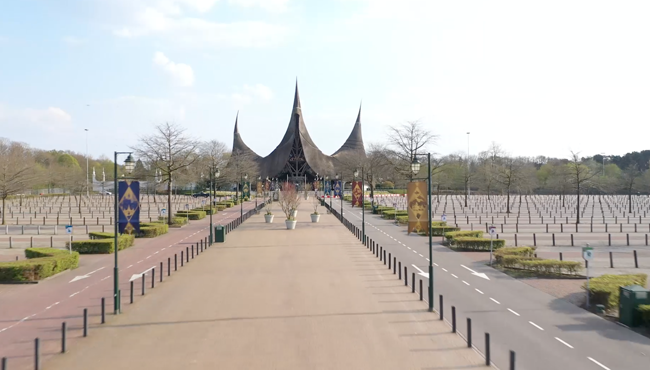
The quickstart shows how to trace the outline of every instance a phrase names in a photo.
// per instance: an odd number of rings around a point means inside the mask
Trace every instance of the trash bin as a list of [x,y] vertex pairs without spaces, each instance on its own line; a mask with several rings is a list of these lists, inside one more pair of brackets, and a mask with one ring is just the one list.
[[221,243],[225,242],[225,227],[222,225],[219,225],[215,226],[215,242],[217,243]]
[[650,292],[649,290],[638,285],[630,285],[632,286],[619,287],[619,322],[629,327],[635,327],[639,326],[644,322],[641,314],[637,309],[639,305],[650,304]]

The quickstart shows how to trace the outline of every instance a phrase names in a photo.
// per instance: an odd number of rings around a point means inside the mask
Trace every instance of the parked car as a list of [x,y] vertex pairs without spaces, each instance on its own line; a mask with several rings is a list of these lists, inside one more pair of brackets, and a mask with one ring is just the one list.
[[207,193],[201,192],[203,193],[196,193],[192,195],[193,197],[198,198],[206,198],[210,196],[210,195],[211,194]]

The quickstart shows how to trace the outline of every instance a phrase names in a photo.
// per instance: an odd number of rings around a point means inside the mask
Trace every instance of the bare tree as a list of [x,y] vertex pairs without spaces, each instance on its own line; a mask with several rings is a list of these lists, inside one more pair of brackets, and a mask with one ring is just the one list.
[[571,157],[567,166],[569,176],[569,180],[577,196],[576,211],[576,223],[580,224],[580,197],[581,191],[588,183],[592,179],[599,173],[596,171],[592,171],[579,156],[579,153],[571,151]]
[[[228,160],[224,173],[225,174],[224,179],[234,183],[239,183],[243,175],[247,174],[250,179],[255,179],[259,172],[259,164],[254,160],[250,154],[239,151],[233,151]],[[237,186],[236,191],[237,197],[239,193],[239,186]]]
[[492,191],[496,184],[497,172],[497,163],[499,159],[503,154],[503,151],[497,143],[492,142],[488,150],[481,152],[478,157],[477,175],[481,182],[484,186],[489,200]]
[[[229,157],[227,148],[225,144],[216,140],[211,140],[201,144],[199,150],[200,155],[197,164],[201,169],[201,173],[208,171],[207,181],[215,174],[209,174],[209,171],[214,171],[217,169],[224,170],[228,162]],[[218,182],[223,181],[222,177],[215,179],[215,188]]]
[[161,175],[161,179],[167,186],[168,224],[172,225],[173,213],[171,208],[172,188],[172,178],[175,177],[177,172],[193,164],[198,159],[197,150],[199,142],[185,135],[185,130],[175,125],[167,122],[155,127],[155,133],[149,136],[142,137],[138,146],[133,149],[138,157],[143,159],[152,165],[154,169],[158,169]]
[[395,156],[395,161],[394,166],[402,175],[410,180],[414,178],[410,168],[410,164],[416,154],[423,154],[428,152],[430,147],[436,142],[437,136],[430,131],[426,129],[420,121],[408,121],[408,122],[394,126],[389,127],[388,142]]
[[31,151],[24,145],[4,139],[0,139],[0,197],[2,200],[2,225],[6,224],[5,203],[8,196],[20,193],[28,189],[33,183],[36,178],[35,163]]
[[626,168],[622,172],[620,178],[620,182],[622,186],[625,190],[628,196],[628,211],[632,214],[632,193],[636,188],[637,185],[643,174],[639,167],[637,163],[633,162]]
[[512,189],[520,183],[522,176],[522,171],[524,167],[523,162],[520,158],[518,158],[507,156],[505,156],[500,159],[497,167],[496,168],[496,182],[500,184],[506,191],[507,197],[507,208],[506,212],[510,214],[510,196]]

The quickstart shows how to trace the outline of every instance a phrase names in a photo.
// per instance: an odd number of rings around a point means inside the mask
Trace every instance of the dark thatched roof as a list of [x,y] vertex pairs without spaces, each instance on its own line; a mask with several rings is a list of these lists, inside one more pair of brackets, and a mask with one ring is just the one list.
[[233,145],[233,154],[240,153],[247,155],[258,163],[262,178],[267,177],[271,178],[276,177],[285,171],[290,156],[295,144],[301,148],[308,167],[299,175],[308,174],[333,175],[338,167],[338,159],[346,155],[366,156],[362,135],[360,118],[361,112],[360,108],[355,124],[346,142],[331,156],[325,154],[315,145],[308,132],[302,114],[297,82],[296,87],[292,112],[289,124],[284,136],[279,145],[267,156],[262,158],[253,151],[244,143],[238,130],[238,120],[236,118]]

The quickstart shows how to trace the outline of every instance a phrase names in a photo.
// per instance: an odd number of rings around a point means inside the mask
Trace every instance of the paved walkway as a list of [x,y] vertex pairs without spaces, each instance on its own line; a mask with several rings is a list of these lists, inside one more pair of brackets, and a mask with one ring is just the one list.
[[67,369],[230,369],[462,369],[485,368],[483,359],[432,313],[426,312],[426,305],[347,231],[332,215],[323,214],[319,224],[309,223],[309,207],[305,204],[299,208],[297,230],[287,231],[282,216],[276,206],[274,224],[265,224],[262,214],[253,217],[234,232],[227,235],[227,241],[208,250],[124,311],[119,317],[109,317],[109,323],[91,329],[90,337],[77,342],[66,354],[54,356],[46,365],[47,370]]

